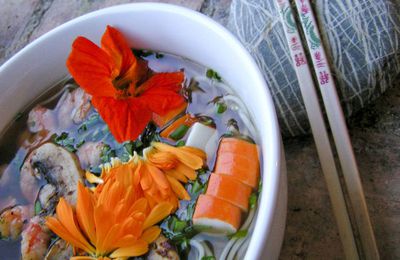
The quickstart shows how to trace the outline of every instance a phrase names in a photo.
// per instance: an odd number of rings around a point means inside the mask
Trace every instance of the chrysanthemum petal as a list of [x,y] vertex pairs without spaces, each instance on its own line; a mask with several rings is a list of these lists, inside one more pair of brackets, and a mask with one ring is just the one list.
[[163,203],[160,203],[155,206],[147,217],[143,225],[143,229],[147,229],[149,227],[154,225],[159,222],[166,217],[172,212],[173,207],[174,206],[169,203],[165,202],[161,202]]
[[177,156],[180,161],[193,169],[199,169],[203,166],[204,162],[202,158],[197,155],[186,150],[180,149],[180,147],[176,147],[166,144],[158,142],[154,142],[152,145],[157,149],[161,151],[171,152],[172,153]]
[[94,174],[93,174],[88,171],[85,174],[86,180],[93,184],[100,184],[104,183],[104,180],[103,179],[99,177]]
[[134,245],[128,247],[120,248],[114,251],[110,256],[111,258],[126,257],[133,257],[142,255],[148,252],[148,243],[142,240],[137,240]]
[[85,188],[82,183],[78,183],[78,188],[77,211],[76,213],[79,224],[83,231],[86,236],[90,239],[91,243],[94,243],[96,240],[96,233],[93,212],[94,206],[90,191]]
[[179,198],[185,200],[190,200],[190,196],[184,187],[183,187],[181,183],[179,182],[174,178],[167,176],[166,176],[168,181],[170,184],[172,189]]
[[150,244],[151,243],[155,241],[159,236],[161,232],[161,229],[157,226],[152,226],[150,227],[144,231],[141,237],[141,239],[145,241]]

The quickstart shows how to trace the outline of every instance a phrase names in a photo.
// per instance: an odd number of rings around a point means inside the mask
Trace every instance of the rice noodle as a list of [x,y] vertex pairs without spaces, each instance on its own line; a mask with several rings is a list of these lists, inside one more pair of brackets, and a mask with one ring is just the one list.
[[196,248],[196,249],[198,253],[198,258],[196,259],[201,259],[205,256],[205,252],[206,250],[204,249],[204,245],[200,242],[194,239],[191,239],[190,242],[189,242],[192,247]]
[[[240,239],[236,238],[232,238],[227,244],[224,249],[220,257],[220,259],[227,259],[231,254],[235,255],[238,248],[235,247],[236,242],[242,240],[246,240],[242,238]],[[255,208],[254,208],[252,209],[251,209],[248,216],[246,220],[240,229],[241,230],[248,230],[250,226],[254,223],[255,215]],[[241,244],[240,242],[239,247]]]
[[213,253],[212,252],[206,243],[207,242],[201,241],[199,242],[203,245],[205,252],[205,256],[213,256]]
[[[68,93],[70,88],[76,87],[75,85],[71,84],[66,84],[59,90],[58,90],[56,94],[50,96],[48,99],[44,100],[37,105],[44,106],[50,103],[55,100],[59,99],[58,103],[57,101],[56,109],[60,108],[59,107],[59,104],[61,104],[60,100],[61,101],[65,99]],[[61,99],[60,97],[61,95]]]
[[237,253],[237,258],[239,259],[243,259],[247,250],[248,246],[250,242],[250,238],[246,238],[248,239],[245,239],[245,241],[242,245]]

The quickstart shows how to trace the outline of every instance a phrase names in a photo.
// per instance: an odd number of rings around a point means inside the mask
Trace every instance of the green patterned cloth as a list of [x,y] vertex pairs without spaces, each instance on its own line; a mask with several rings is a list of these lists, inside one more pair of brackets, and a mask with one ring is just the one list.
[[[331,60],[332,70],[335,75],[338,90],[346,117],[358,111],[380,95],[393,84],[400,74],[400,0],[314,0],[313,4],[327,53]],[[240,40],[250,52],[262,70],[273,96],[281,126],[283,136],[295,136],[308,133],[309,127],[298,83],[290,57],[288,48],[276,5],[274,0],[233,0],[229,18],[228,27]]]

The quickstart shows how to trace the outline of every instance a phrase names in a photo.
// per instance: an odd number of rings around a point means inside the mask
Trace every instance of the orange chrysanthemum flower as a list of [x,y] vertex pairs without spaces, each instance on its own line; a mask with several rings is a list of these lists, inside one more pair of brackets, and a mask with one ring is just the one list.
[[148,252],[148,245],[154,241],[159,235],[161,231],[159,227],[154,225],[170,214],[173,208],[171,204],[167,202],[160,202],[151,209],[147,200],[141,192],[137,192],[134,186],[129,186],[127,189],[126,184],[115,178],[107,181],[99,192],[94,193],[80,183],[78,185],[78,195],[76,212],[62,197],[57,205],[56,212],[57,217],[48,217],[46,223],[51,230],[71,245],[86,252],[89,256],[78,256],[71,258],[76,260],[81,259],[108,259],[125,258],[143,255]]
[[94,192],[96,193],[101,192],[105,184],[110,180],[118,180],[128,186],[133,186],[137,192],[142,192],[148,201],[151,208],[159,203],[167,201],[174,206],[174,210],[178,207],[179,199],[190,200],[190,196],[185,189],[182,183],[187,183],[188,179],[193,180],[197,178],[196,170],[202,167],[206,158],[205,153],[197,148],[184,146],[182,147],[176,147],[161,143],[154,142],[151,147],[145,149],[143,158],[136,155],[130,159],[127,163],[123,163],[118,159],[113,158],[110,164],[103,166],[103,171],[99,179],[91,174],[86,174],[88,181],[95,183],[99,183]]
[[84,90],[92,96],[92,103],[108,126],[115,139],[119,142],[136,139],[153,117],[159,122],[163,122],[163,117],[171,118],[171,112],[178,113],[184,108],[186,103],[183,97],[179,94],[184,78],[183,72],[153,74],[148,78],[149,70],[146,62],[135,57],[121,32],[108,25],[106,31],[101,40],[101,48],[89,40],[83,37],[78,37],[74,42],[67,63],[68,69],[75,80]]

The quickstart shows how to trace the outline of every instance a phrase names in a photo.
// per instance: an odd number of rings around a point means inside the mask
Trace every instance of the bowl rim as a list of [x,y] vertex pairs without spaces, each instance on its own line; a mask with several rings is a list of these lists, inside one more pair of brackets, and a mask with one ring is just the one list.
[[[42,35],[38,38],[27,45],[4,63],[0,68],[0,75],[5,72],[22,58],[34,48],[41,45],[51,36],[78,25],[88,19],[98,16],[115,13],[124,12],[131,10],[140,11],[152,11],[165,12],[181,16],[208,27],[208,29],[213,31],[221,36],[229,45],[232,50],[239,53],[247,63],[245,65],[250,67],[253,73],[250,75],[257,84],[263,94],[264,101],[261,105],[267,115],[263,118],[269,118],[271,122],[264,119],[263,123],[273,123],[269,125],[272,136],[272,143],[267,143],[260,132],[261,145],[263,152],[263,187],[259,201],[258,211],[256,214],[256,227],[253,232],[246,254],[245,258],[256,259],[261,257],[264,247],[264,243],[270,233],[275,210],[278,200],[279,184],[281,163],[281,139],[278,122],[273,101],[268,87],[261,72],[253,58],[235,36],[220,24],[201,13],[188,8],[172,4],[148,2],[146,3],[133,3],[117,5],[105,8],[82,15],[58,26]],[[275,178],[269,179],[270,183],[265,183],[266,172],[273,174]],[[265,159],[268,152],[268,163]],[[264,189],[266,185],[269,189]]]

